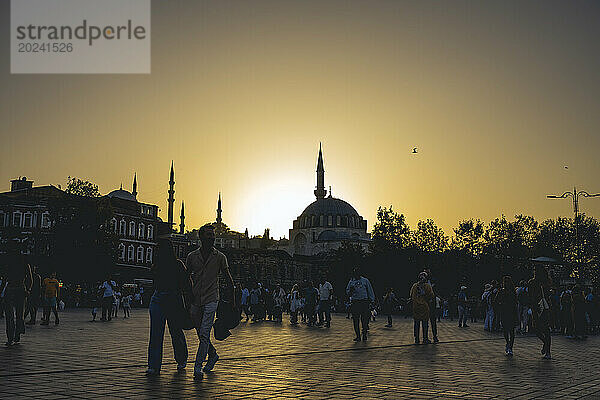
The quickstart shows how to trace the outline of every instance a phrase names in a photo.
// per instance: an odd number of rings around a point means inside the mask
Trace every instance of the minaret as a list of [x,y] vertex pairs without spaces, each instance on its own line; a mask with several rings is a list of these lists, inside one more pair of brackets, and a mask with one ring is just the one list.
[[184,203],[183,200],[181,206],[180,225],[180,234],[184,234],[185,232],[185,224],[184,219],[185,221],[184,208]]
[[173,220],[174,200],[175,202],[174,194],[175,192],[174,187],[175,183],[174,178],[174,171],[173,160],[172,163],[170,173],[169,189],[168,194],[169,195],[168,200],[168,222],[171,229],[173,228]]
[[221,199],[221,195],[219,191],[218,202],[217,215],[216,222],[217,224],[221,224],[222,222],[222,214]]
[[137,198],[137,178],[136,173],[134,173],[134,177],[132,189],[132,194],[134,198]]
[[324,185],[324,171],[322,151],[321,146],[321,142],[320,144],[317,167],[316,173],[317,171],[317,186],[314,192],[317,199],[323,199],[326,195],[326,191]]

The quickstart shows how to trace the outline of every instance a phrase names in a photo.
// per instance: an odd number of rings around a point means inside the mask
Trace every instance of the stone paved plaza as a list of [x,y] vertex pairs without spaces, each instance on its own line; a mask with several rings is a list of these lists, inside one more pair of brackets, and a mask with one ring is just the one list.
[[[553,337],[553,361],[541,360],[541,343],[534,336],[516,337],[514,358],[503,355],[504,341],[501,335],[485,334],[480,323],[460,330],[454,322],[444,321],[439,324],[441,342],[437,345],[417,346],[413,344],[411,319],[396,318],[392,329],[385,328],[384,317],[372,323],[370,339],[365,343],[354,343],[351,322],[342,315],[334,316],[331,328],[292,327],[286,322],[279,326],[269,321],[256,324],[242,322],[229,339],[215,343],[221,358],[214,372],[198,382],[193,380],[193,363],[189,364],[186,372],[178,374],[173,360],[170,339],[166,333],[163,371],[157,379],[144,376],[149,325],[148,310],[133,310],[131,319],[91,323],[88,310],[63,311],[61,325],[28,327],[20,345],[0,348],[0,397],[48,399],[69,398],[194,398],[229,399],[296,398],[385,399],[426,398],[449,399],[572,399],[577,398],[600,399],[600,337],[590,337],[586,342],[577,342],[561,337]],[[195,333],[186,332],[192,363],[197,345]],[[0,328],[4,336],[4,320],[0,320]]]

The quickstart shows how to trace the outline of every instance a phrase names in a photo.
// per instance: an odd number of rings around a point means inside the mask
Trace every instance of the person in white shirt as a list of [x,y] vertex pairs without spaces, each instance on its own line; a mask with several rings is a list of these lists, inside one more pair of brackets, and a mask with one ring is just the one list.
[[330,327],[331,315],[331,305],[333,294],[333,287],[330,282],[327,281],[325,277],[322,277],[321,282],[319,285],[319,311],[318,316],[319,320],[318,325],[322,325],[325,324],[325,327]]
[[113,303],[114,313],[114,317],[117,318],[121,300],[121,293],[120,291],[116,291],[113,296]]
[[124,319],[130,317],[130,314],[132,297],[131,295],[127,295],[122,298],[122,305],[124,313]]
[[109,273],[108,278],[103,282],[100,288],[100,292],[102,292],[102,314],[101,321],[112,320],[112,312],[113,300],[114,292],[116,288],[116,283],[112,279]]

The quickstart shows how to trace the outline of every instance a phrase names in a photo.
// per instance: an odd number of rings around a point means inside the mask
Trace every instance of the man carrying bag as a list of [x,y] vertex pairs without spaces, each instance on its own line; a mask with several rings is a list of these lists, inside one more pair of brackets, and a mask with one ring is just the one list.
[[[190,310],[191,315],[199,340],[199,347],[197,352],[194,370],[194,379],[201,379],[204,372],[211,372],[219,358],[215,349],[210,340],[210,335],[218,305],[219,295],[219,286],[218,277],[221,272],[233,293],[234,283],[229,270],[226,256],[214,248],[215,234],[213,225],[207,224],[200,228],[199,237],[201,244],[200,248],[190,253],[187,258],[186,264],[191,274],[193,285],[193,300]],[[233,307],[237,306],[235,297],[233,297]],[[208,354],[208,360],[202,369],[202,366]]]

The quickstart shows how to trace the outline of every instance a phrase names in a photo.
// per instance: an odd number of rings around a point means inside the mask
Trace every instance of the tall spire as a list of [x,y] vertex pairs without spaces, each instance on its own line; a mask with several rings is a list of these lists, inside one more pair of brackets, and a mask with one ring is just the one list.
[[175,202],[174,194],[175,192],[174,187],[175,183],[174,176],[174,169],[173,160],[172,163],[170,173],[169,187],[168,196],[169,194],[168,201],[168,222],[171,230],[173,227],[173,218],[174,200]]
[[217,215],[216,222],[217,224],[221,224],[222,222],[222,215],[221,198],[221,194],[219,191],[218,200]]
[[320,142],[319,150],[317,166],[317,185],[314,193],[317,199],[323,199],[326,194],[324,183],[324,167],[323,160],[321,143]]
[[185,221],[184,207],[184,203],[182,200],[181,206],[180,225],[180,234],[184,234],[185,232],[185,224],[184,219]]
[[137,178],[136,173],[134,173],[134,177],[132,189],[132,194],[135,199],[137,196]]

